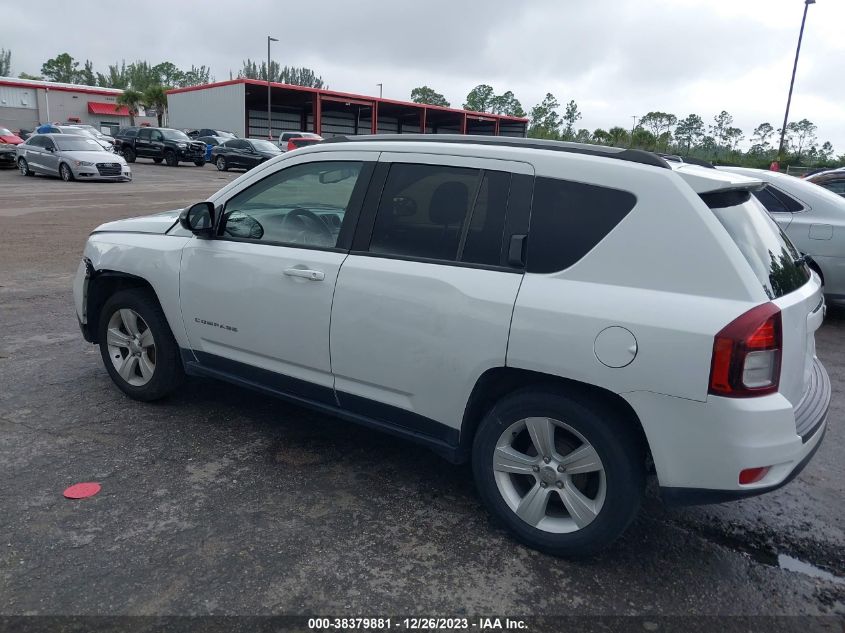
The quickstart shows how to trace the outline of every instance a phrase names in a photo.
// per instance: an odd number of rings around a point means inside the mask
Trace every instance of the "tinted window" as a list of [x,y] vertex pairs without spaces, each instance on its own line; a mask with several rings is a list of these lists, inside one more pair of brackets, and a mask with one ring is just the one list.
[[837,194],[841,195],[845,195],[845,179],[841,180],[831,180],[820,183],[823,187]]
[[774,213],[789,213],[799,211],[803,209],[803,205],[795,199],[770,185],[766,185],[762,190],[753,192],[753,194],[761,204],[765,207],[767,211]]
[[535,184],[527,252],[527,268],[530,273],[549,273],[562,270],[574,264],[601,241],[630,211],[636,203],[636,197],[629,192],[592,185],[549,178],[537,178]]
[[226,204],[222,232],[224,236],[298,245],[325,247],[336,246],[350,200],[362,167],[362,162],[319,162],[296,165],[280,171],[253,185],[231,199]]
[[378,209],[369,250],[376,253],[450,261],[461,261],[494,265],[498,264],[510,179],[510,175],[502,172],[488,172],[466,168],[398,163],[391,166]]
[[35,147],[45,147],[44,143],[45,137],[37,136],[31,136],[26,142],[27,145]]
[[148,129],[149,128],[145,128],[140,130],[138,134],[138,138],[142,140],[150,140],[151,136],[152,130]]
[[702,196],[738,247],[757,277],[768,297],[773,299],[789,293],[805,284],[810,277],[808,268],[803,264],[796,265],[795,260],[799,257],[799,253],[758,201],[755,197],[746,194],[729,198],[723,194],[710,197]]

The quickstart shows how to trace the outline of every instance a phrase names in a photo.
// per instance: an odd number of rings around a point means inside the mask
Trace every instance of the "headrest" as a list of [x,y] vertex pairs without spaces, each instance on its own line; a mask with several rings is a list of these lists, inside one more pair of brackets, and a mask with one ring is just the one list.
[[467,212],[468,198],[468,188],[464,183],[452,181],[440,184],[434,192],[430,201],[429,214],[432,223],[442,225],[449,225],[462,223]]

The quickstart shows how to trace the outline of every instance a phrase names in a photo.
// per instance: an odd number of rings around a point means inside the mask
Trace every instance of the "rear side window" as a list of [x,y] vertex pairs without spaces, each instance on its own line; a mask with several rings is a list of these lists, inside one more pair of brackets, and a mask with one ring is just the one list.
[[733,240],[756,275],[768,297],[773,299],[786,295],[804,285],[811,278],[807,265],[798,261],[800,254],[755,197],[745,192],[726,192],[701,196]]
[[391,166],[380,201],[370,244],[369,252],[416,258],[499,266],[503,231],[511,177],[509,173],[457,167],[395,163]]
[[562,270],[574,264],[595,246],[629,213],[636,203],[636,198],[632,193],[615,189],[557,179],[536,178],[530,224],[530,235],[528,240],[527,271],[535,273],[550,273]]
[[792,197],[767,184],[762,190],[754,192],[755,197],[765,208],[769,213],[793,213],[803,210],[803,205]]

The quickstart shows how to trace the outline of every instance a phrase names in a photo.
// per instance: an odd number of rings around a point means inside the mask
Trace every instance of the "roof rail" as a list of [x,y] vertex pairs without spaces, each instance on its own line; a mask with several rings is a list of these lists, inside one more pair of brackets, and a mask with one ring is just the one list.
[[671,168],[667,161],[656,154],[644,150],[619,148],[598,145],[516,137],[447,134],[380,134],[372,135],[338,136],[327,139],[323,143],[350,142],[392,142],[396,141],[471,144],[513,147],[573,153],[611,158],[669,169]]

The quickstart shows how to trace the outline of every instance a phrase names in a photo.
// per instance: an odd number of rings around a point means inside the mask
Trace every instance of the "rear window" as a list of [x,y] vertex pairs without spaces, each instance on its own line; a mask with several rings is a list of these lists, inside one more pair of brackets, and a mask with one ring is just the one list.
[[809,268],[800,260],[801,255],[775,222],[769,216],[758,200],[746,192],[726,192],[701,196],[736,244],[757,277],[768,297],[774,299],[790,293],[804,285],[810,278]]

